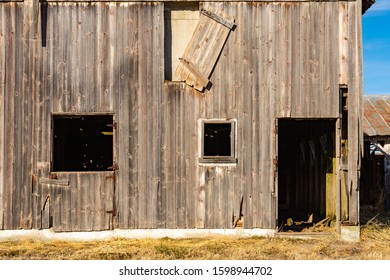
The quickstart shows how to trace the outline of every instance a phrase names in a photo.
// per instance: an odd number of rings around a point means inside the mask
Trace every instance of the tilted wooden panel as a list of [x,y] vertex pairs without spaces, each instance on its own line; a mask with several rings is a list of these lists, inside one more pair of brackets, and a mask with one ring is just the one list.
[[220,16],[208,11],[202,11],[199,22],[189,43],[182,57],[181,62],[176,70],[176,74],[178,78],[200,91],[202,91],[209,83],[208,79],[221,51],[230,32],[234,25],[233,21]]

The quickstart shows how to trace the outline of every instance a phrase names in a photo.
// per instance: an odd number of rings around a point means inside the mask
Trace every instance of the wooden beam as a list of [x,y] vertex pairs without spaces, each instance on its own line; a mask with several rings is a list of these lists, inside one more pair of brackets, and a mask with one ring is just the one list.
[[235,25],[235,23],[230,21],[216,14],[202,9],[200,13],[214,20],[230,29],[233,29]]
[[69,180],[67,179],[58,179],[44,178],[40,178],[39,181],[39,183],[44,184],[52,184],[65,186],[69,186]]
[[[198,70],[195,65],[185,58],[180,58],[180,60],[185,67],[196,77],[198,82],[200,82],[200,85],[204,87],[206,87],[209,82],[209,79]],[[195,84],[194,86],[196,86]]]

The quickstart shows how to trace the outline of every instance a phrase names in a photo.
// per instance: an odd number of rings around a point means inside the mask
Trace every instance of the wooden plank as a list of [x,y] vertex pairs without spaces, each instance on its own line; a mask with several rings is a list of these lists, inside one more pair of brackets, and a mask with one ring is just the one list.
[[[6,68],[6,43],[8,39],[8,35],[6,32],[5,20],[1,20],[0,23],[0,225],[0,229],[4,229],[4,213],[5,201],[4,203],[5,195],[5,165],[5,129],[5,115],[4,117],[5,109],[5,96]],[[6,18],[5,6],[0,6],[0,18],[2,19]]]
[[[177,224],[177,201],[175,198],[178,196],[176,178],[176,164],[177,166],[176,157],[177,142],[176,131],[179,129],[176,124],[176,117],[178,108],[176,100],[177,96],[181,92],[174,86],[171,91],[167,92],[168,101],[167,112],[169,115],[169,133],[167,141],[169,142],[169,146],[168,163],[167,168],[168,166],[167,175],[168,173],[167,190],[172,196],[166,198],[166,202],[167,228],[174,228]],[[174,137],[170,137],[169,135],[174,135]]]
[[[277,111],[276,106],[273,106],[277,100],[276,96],[278,95],[276,87],[277,82],[273,80],[273,76],[277,69],[276,60],[278,44],[273,43],[272,39],[276,39],[276,35],[274,31],[273,34],[269,33],[270,47],[268,60],[272,62],[269,64],[270,70],[267,74],[268,80],[271,81],[268,88],[268,95],[269,113],[267,125],[267,132],[269,139],[269,147],[266,164],[267,166],[267,185],[264,194],[267,198],[262,201],[265,207],[263,211],[269,214],[265,214],[263,227],[268,228],[275,228],[276,226],[276,198],[274,195],[275,190],[274,189],[275,185],[274,178],[274,172],[272,163],[275,158],[275,134],[273,129]],[[277,16],[270,11],[269,10],[270,20],[269,27],[271,31],[277,30],[279,21]]]
[[301,116],[301,78],[302,72],[300,68],[303,54],[302,55],[300,47],[301,41],[301,32],[302,24],[295,19],[301,18],[301,9],[299,5],[294,5],[289,8],[290,12],[290,27],[289,31],[291,34],[291,51],[292,55],[291,60],[291,66],[289,70],[291,74],[291,117],[297,117]]
[[336,195],[336,200],[335,204],[336,209],[335,213],[336,217],[336,228],[338,231],[341,223],[341,212],[342,214],[341,207],[342,207],[341,202],[342,193],[341,190],[341,172],[342,172],[340,167],[341,157],[341,119],[337,117],[336,121],[335,132],[335,141],[336,141],[335,145],[336,167],[336,181],[335,185],[336,191],[335,197]]
[[[155,71],[160,67],[155,68],[155,63],[153,53],[154,55],[157,51],[154,44],[154,30],[156,27],[154,19],[163,19],[163,13],[159,15],[159,7],[161,8],[163,4],[157,4],[147,9],[149,19],[148,26],[147,47],[148,45],[147,60],[147,76],[146,105],[147,106],[146,115],[148,121],[146,133],[147,145],[147,159],[146,163],[148,167],[146,175],[148,187],[148,198],[149,202],[147,219],[149,224],[147,228],[156,228],[157,220],[157,198],[158,178],[158,174],[156,174],[156,165],[155,161],[159,161],[157,149],[158,149],[158,142],[156,133],[158,128],[157,123],[157,118],[154,118],[154,112],[158,109],[153,106],[158,97],[159,88],[154,88],[154,81],[157,76]],[[163,21],[159,24],[163,27]],[[158,35],[162,36],[163,32]]]
[[[210,26],[211,31],[213,32],[209,35],[211,40],[214,32],[215,40],[213,46],[212,44],[208,45],[207,42],[207,37],[203,39],[205,39],[204,46],[205,48],[203,53],[200,48],[200,51],[198,59],[199,67],[200,71],[204,72],[206,76],[210,76],[212,70],[215,66],[215,64],[228,37],[230,33],[230,29],[223,27],[214,21]],[[185,56],[189,56],[189,54],[185,53]],[[197,64],[196,62],[195,60],[195,64]]]
[[178,91],[176,95],[176,103],[175,105],[177,108],[175,116],[176,118],[176,148],[176,168],[175,178],[176,184],[176,196],[177,204],[176,208],[177,214],[177,227],[181,228],[185,227],[186,221],[185,211],[187,196],[186,198],[185,179],[185,174],[183,174],[185,170],[184,154],[185,144],[184,134],[185,128],[183,125],[184,120],[183,119],[184,111],[180,108],[185,108],[184,101],[183,91]]
[[39,183],[42,184],[52,184],[56,185],[69,186],[69,180],[67,179],[59,179],[43,178],[39,178]]
[[93,5],[92,7],[88,7],[88,3],[82,3],[88,8],[85,11],[84,27],[83,34],[83,42],[84,46],[82,56],[84,60],[83,66],[85,67],[84,71],[85,79],[80,81],[85,81],[83,90],[81,94],[83,98],[86,102],[80,102],[78,110],[83,112],[87,111],[87,112],[99,110],[96,107],[96,94],[89,94],[95,92],[96,76],[96,65],[93,63],[95,59],[97,47],[96,46],[96,20],[97,22],[96,9],[97,5]]
[[63,231],[62,218],[61,220],[62,200],[62,196],[60,188],[52,187],[49,188],[50,196],[49,194],[50,200],[50,205],[49,203],[50,209],[50,216],[52,216],[53,224],[52,224],[54,232],[55,231]]
[[[137,228],[147,228],[147,207],[145,203],[146,200],[149,195],[147,188],[148,185],[145,176],[148,166],[145,166],[143,159],[147,158],[146,149],[146,145],[147,141],[146,137],[147,129],[147,121],[138,122],[138,137],[137,142],[139,148],[138,153],[138,164],[136,168],[138,180],[136,183],[139,189],[139,203],[138,212],[135,213],[137,222],[136,224]],[[145,103],[146,95],[146,82],[147,84],[146,68],[141,65],[147,65],[145,50],[148,50],[146,32],[147,26],[147,15],[143,13],[141,8],[138,16],[139,36],[139,40],[143,43],[143,47],[139,53],[139,62],[138,69],[139,77],[138,81],[139,85],[138,104],[138,120],[146,120],[146,107]]]
[[35,147],[33,144],[35,134],[34,123],[33,123],[35,112],[34,110],[35,94],[39,85],[39,63],[37,63],[39,55],[37,49],[40,44],[38,40],[36,40],[38,37],[37,31],[38,23],[39,3],[33,1],[32,6],[32,14],[30,18],[32,22],[32,29],[31,27],[24,31],[24,37],[33,39],[26,41],[25,39],[24,54],[29,54],[25,59],[24,77],[30,77],[32,78],[27,80],[23,79],[23,90],[24,110],[25,114],[23,122],[24,135],[23,140],[24,149],[22,169],[26,170],[22,175],[23,188],[22,195],[22,206],[21,228],[32,228],[32,195],[31,195],[33,166],[35,161]]
[[157,216],[158,206],[157,190],[161,185],[161,176],[162,168],[161,161],[162,155],[161,151],[162,145],[161,129],[162,123],[161,108],[161,104],[163,92],[164,70],[164,48],[160,47],[164,45],[164,28],[163,30],[164,22],[164,5],[161,3],[154,5],[155,13],[152,18],[153,20],[153,37],[152,42],[154,49],[152,53],[153,55],[151,59],[154,66],[159,65],[159,67],[154,67],[153,77],[153,90],[154,96],[152,99],[151,117],[153,121],[153,155],[154,159],[152,162],[155,167],[153,171],[154,197],[155,209],[153,227],[157,227],[158,220]]
[[344,84],[348,85],[348,81],[349,72],[348,63],[349,59],[348,48],[349,33],[348,24],[349,22],[348,3],[340,0],[339,5],[339,67],[340,67],[339,71],[340,75],[339,76],[339,84]]
[[[235,190],[233,205],[235,214],[236,212],[239,220],[242,210],[243,196],[248,193],[252,192],[253,181],[252,152],[253,143],[252,136],[257,131],[253,131],[252,108],[253,110],[252,103],[254,93],[252,78],[250,74],[251,70],[253,72],[251,65],[254,58],[251,56],[252,48],[250,41],[253,36],[253,28],[243,28],[239,34],[237,34],[241,51],[240,55],[242,62],[239,69],[242,88],[242,93],[237,92],[237,99],[238,97],[237,106],[238,116],[237,127],[240,126],[241,130],[237,140],[241,148],[241,157],[238,159],[240,168],[236,168],[240,170],[241,182]],[[245,22],[246,19],[249,15],[249,11],[253,8],[247,5],[241,5],[237,7],[241,17],[241,23]],[[230,213],[226,213],[226,216],[230,216]]]
[[[318,102],[318,98],[313,98],[312,105],[317,113],[319,117],[329,116],[332,107],[335,107],[330,105],[332,99],[329,95],[330,84],[326,81],[327,77],[327,73],[332,72],[327,70],[330,66],[330,58],[325,56],[330,48],[327,44],[326,35],[326,17],[329,12],[327,3],[315,3],[315,7],[314,13],[316,13],[317,22],[317,26],[318,30],[316,31],[317,35],[317,63],[318,63],[314,81],[316,82],[312,87],[317,89],[317,94],[319,97],[320,102]],[[320,173],[324,171],[321,169]],[[325,205],[322,202],[321,205]],[[325,211],[321,212],[325,214]]]
[[[206,188],[205,199],[205,228],[215,228],[215,219],[213,219],[213,215],[216,211],[216,203],[215,199],[217,199],[213,197],[213,190],[215,178],[215,167],[204,167],[205,184]],[[218,194],[217,191],[216,194]]]
[[[118,149],[121,148],[124,152],[118,153],[118,160],[120,168],[119,173],[119,187],[118,194],[119,228],[130,228],[135,227],[135,217],[136,213],[133,212],[136,205],[135,193],[137,184],[134,180],[135,173],[134,161],[137,161],[134,157],[136,152],[135,147],[137,136],[135,119],[137,105],[137,94],[132,85],[137,82],[134,78],[136,72],[134,63],[137,62],[138,50],[134,48],[134,38],[138,35],[137,28],[134,28],[134,32],[127,33],[128,28],[126,22],[129,17],[133,17],[136,25],[138,18],[138,6],[126,6],[120,10],[117,5],[109,7],[110,20],[109,31],[110,40],[109,49],[112,51],[111,56],[112,77],[110,77],[113,81],[112,90],[115,90],[115,95],[122,96],[116,100],[115,107],[118,108],[118,122],[119,126],[118,133]],[[127,48],[133,52],[130,60],[127,64],[125,54],[120,51]],[[133,76],[128,77],[129,72],[134,72]],[[119,79],[116,77],[124,77]],[[117,65],[115,70],[115,64]]]
[[[332,48],[328,48],[326,52],[326,56],[325,61],[329,61],[329,67],[331,70],[326,73],[326,83],[329,84],[329,89],[327,89],[328,96],[329,100],[328,106],[330,107],[330,115],[336,118],[340,117],[339,116],[339,97],[336,93],[340,90],[338,89],[339,79],[339,72],[340,74],[339,66],[340,48],[338,47],[339,37],[340,36],[339,31],[339,22],[340,18],[338,18],[339,12],[339,6],[337,2],[327,4],[328,10],[326,17],[325,28],[327,36],[326,37],[326,41],[331,42],[328,44],[334,45],[336,49]],[[338,21],[338,25],[334,25],[334,21]]]
[[188,109],[188,120],[192,120],[187,130],[187,138],[189,139],[190,145],[186,145],[188,149],[186,153],[188,153],[186,174],[190,174],[190,178],[187,182],[187,194],[189,205],[187,208],[188,216],[189,216],[188,225],[189,228],[197,228],[197,212],[198,198],[197,194],[198,194],[197,188],[199,185],[199,180],[198,149],[198,144],[197,123],[199,111],[199,96],[196,91],[184,85],[183,86],[186,90],[185,94],[189,99],[187,104],[192,104]]
[[301,58],[300,73],[301,71],[301,86],[300,91],[301,99],[299,105],[301,110],[300,115],[306,117],[310,114],[310,102],[313,96],[311,92],[312,88],[310,86],[310,74],[311,66],[310,59],[311,51],[310,47],[312,45],[310,41],[311,36],[310,31],[312,27],[313,22],[315,15],[310,14],[311,7],[311,3],[305,3],[300,6],[301,10],[301,18],[300,22],[301,28],[300,39],[301,37],[300,51],[302,55]]
[[[12,185],[12,213],[10,217],[12,221],[12,228],[16,229],[20,228],[22,207],[21,200],[22,202],[22,176],[19,175],[26,171],[15,167],[22,167],[23,157],[23,138],[24,134],[23,119],[24,111],[23,94],[23,74],[25,59],[24,61],[23,47],[16,47],[14,57],[10,57],[10,59],[15,59],[15,68],[14,73],[15,85],[13,99],[12,110],[14,111],[11,126],[9,130],[6,130],[10,133],[14,134],[13,139],[12,148],[8,151],[14,154],[12,155],[13,161],[8,162],[12,167],[12,173],[9,174],[13,177],[11,187]],[[18,21],[15,25],[15,30],[16,46],[23,46],[22,38],[24,33],[23,27],[24,17],[22,21]],[[22,10],[16,9],[13,16],[18,17],[22,16]],[[15,112],[19,112],[23,112],[22,114]]]
[[235,25],[234,21],[230,21],[212,12],[201,9],[201,14],[205,15],[210,18],[225,26],[230,29],[232,29],[236,26]]
[[161,99],[161,105],[160,109],[161,115],[161,175],[160,173],[161,184],[158,190],[158,223],[157,227],[166,228],[168,220],[169,214],[167,213],[168,199],[171,195],[169,191],[170,189],[170,173],[171,169],[169,165],[170,164],[169,160],[170,140],[170,113],[169,102],[170,84],[166,83],[164,86],[164,90]]
[[[37,147],[35,153],[36,164],[35,168],[36,180],[44,176],[49,176],[51,158],[50,149],[40,149],[39,147],[47,147],[51,141],[50,136],[51,132],[50,129],[51,125],[50,110],[51,103],[49,102],[53,84],[52,81],[52,76],[50,73],[51,60],[53,52],[52,40],[47,40],[52,37],[53,28],[50,27],[53,21],[47,21],[47,26],[46,40],[49,44],[46,43],[46,47],[45,51],[42,50],[39,54],[42,61],[40,68],[38,81],[40,82],[40,90],[37,91],[35,97],[35,116],[33,125],[35,132],[34,146]],[[33,228],[48,228],[50,221],[50,195],[48,191],[48,186],[37,183],[33,195]],[[47,204],[45,207],[45,201]]]
[[[119,171],[125,166],[126,160],[121,161],[121,156],[123,153],[123,159],[127,159],[129,156],[128,148],[123,151],[118,148],[121,147],[126,147],[127,144],[120,145],[122,137],[123,137],[121,128],[127,126],[121,126],[120,110],[121,98],[115,85],[114,73],[118,62],[117,62],[115,54],[116,37],[116,26],[114,5],[105,5],[105,15],[107,23],[107,33],[105,34],[106,40],[105,57],[107,66],[105,70],[106,82],[106,90],[109,97],[109,104],[105,105],[105,106],[109,107],[109,111],[114,113],[113,119],[117,126],[114,130],[113,141],[113,160],[118,166],[117,170],[114,171],[114,179],[113,181],[114,185],[112,191],[106,194],[112,201],[112,209],[114,212],[111,216],[111,229],[120,228],[122,215],[121,209],[121,202],[124,201],[125,205],[126,213],[129,213],[128,201],[130,195],[121,196],[122,189],[128,191],[129,180],[122,183],[122,178],[128,178],[129,173]],[[126,122],[128,126],[130,124],[129,117]],[[130,134],[123,133],[126,137]],[[120,176],[123,173],[125,176]],[[129,170],[128,168],[123,170]],[[128,10],[130,13],[130,8]],[[108,205],[108,200],[106,200]]]
[[[45,9],[43,8],[44,13],[39,17],[36,18],[37,30],[39,22],[43,21],[41,24],[42,28],[35,33],[33,31],[33,38],[38,40],[31,40],[32,52],[30,50],[30,60],[33,66],[33,79],[29,79],[32,85],[31,91],[27,92],[27,96],[31,99],[30,103],[31,113],[30,119],[31,125],[31,130],[29,134],[31,146],[30,159],[30,173],[26,182],[29,181],[30,187],[32,189],[26,190],[26,195],[30,196],[29,203],[29,218],[30,228],[39,228],[41,214],[40,216],[39,195],[40,193],[38,179],[38,162],[39,150],[37,145],[37,139],[40,135],[39,126],[39,122],[40,110],[37,104],[41,104],[39,99],[42,91],[43,77],[43,63],[39,63],[43,60],[44,54],[43,56],[42,46],[44,45],[42,37],[45,36],[43,32],[45,24]],[[34,3],[39,10],[39,4]],[[34,14],[38,16],[40,11]],[[26,202],[24,207],[28,207]],[[26,74],[30,76],[31,72]],[[26,212],[27,209],[23,211]]]
[[[260,143],[259,172],[260,177],[258,186],[252,190],[253,220],[253,227],[263,227],[264,223],[264,219],[266,211],[263,207],[263,201],[268,204],[266,195],[262,196],[262,192],[266,194],[267,186],[268,186],[267,179],[268,175],[267,170],[267,151],[271,148],[269,143],[270,139],[266,127],[266,122],[260,121],[259,125]],[[264,6],[258,11],[260,12],[258,25],[260,26],[259,41],[260,50],[259,57],[259,75],[257,78],[260,84],[259,89],[259,119],[262,120],[268,119],[269,113],[269,105],[267,96],[267,76],[268,52],[263,50],[268,50],[268,34],[269,30],[268,15],[269,10]]]
[[252,87],[252,99],[251,103],[252,109],[251,117],[252,127],[252,138],[251,157],[252,173],[253,179],[252,184],[243,190],[241,200],[240,199],[239,194],[235,194],[236,199],[235,203],[240,203],[235,208],[236,218],[240,221],[242,214],[243,222],[243,227],[249,229],[253,228],[254,221],[253,204],[253,193],[257,193],[257,190],[260,189],[261,175],[260,164],[260,156],[262,152],[261,144],[260,121],[261,116],[260,107],[260,86],[257,81],[260,76],[260,56],[263,50],[260,44],[259,36],[254,36],[254,34],[261,34],[261,20],[260,16],[261,12],[258,8],[252,7],[250,8],[251,14],[251,18],[254,24],[254,28],[251,30],[248,29],[251,45],[247,47],[252,49],[249,61],[253,63],[250,68],[250,75]]
[[349,83],[348,112],[348,122],[349,126],[348,131],[348,147],[354,147],[353,149],[349,148],[348,159],[348,184],[350,189],[349,204],[349,220],[350,224],[358,224],[359,220],[359,212],[358,197],[359,193],[358,188],[358,179],[359,145],[359,133],[358,128],[360,107],[359,109],[359,99],[362,94],[361,81],[361,65],[357,64],[361,55],[360,49],[361,43],[358,32],[358,23],[361,19],[360,7],[361,3],[348,3],[349,37],[349,45],[348,49],[350,57],[354,59],[349,60]]
[[[74,223],[73,217],[71,211],[71,205],[73,198],[72,192],[72,188],[65,188],[57,187],[58,191],[61,195],[61,198],[62,202],[59,206],[63,209],[61,209],[61,220],[62,230],[65,231],[73,231]],[[64,176],[60,176],[60,179],[67,178],[67,174],[62,175]],[[95,186],[92,181],[92,186]]]
[[[357,74],[359,79],[358,80],[359,91],[358,100],[358,139],[357,137],[358,145],[358,151],[357,158],[358,162],[357,166],[358,172],[358,182],[360,185],[361,169],[362,159],[364,155],[364,137],[362,127],[364,113],[363,110],[363,97],[364,93],[363,78],[363,44],[362,40],[363,34],[362,35],[363,29],[362,24],[363,24],[361,15],[365,14],[364,13],[364,1],[356,4],[357,6],[357,16],[356,14],[357,22],[357,36],[358,40],[357,47],[357,58],[358,69]],[[360,201],[358,198],[357,202],[358,212],[358,221],[360,224]],[[358,185],[359,190],[360,186]]]
[[[193,184],[194,178],[198,174],[194,174],[192,166],[196,165],[197,157],[193,155],[193,151],[196,147],[196,136],[194,139],[194,133],[196,130],[197,117],[194,114],[194,108],[196,101],[195,95],[187,92],[190,91],[194,91],[194,90],[186,86],[182,88],[187,89],[184,96],[184,103],[187,104],[187,108],[183,113],[183,117],[182,124],[185,129],[183,135],[183,140],[184,144],[183,151],[184,168],[182,173],[185,191],[186,202],[185,209],[186,222],[183,228],[194,228],[195,220],[194,210],[195,208],[195,192]],[[191,120],[190,124],[186,126],[187,121],[185,120]],[[185,144],[187,143],[191,143],[191,145]]]
[[[199,77],[209,77],[219,55],[230,32],[230,28],[228,28],[205,15],[201,14],[198,24],[194,32],[193,36],[184,53],[183,58],[194,63],[194,68],[199,70],[203,74]],[[194,86],[197,90],[202,91],[204,87],[204,83],[197,79],[198,75],[194,76],[188,69],[179,66],[176,71],[177,76],[191,86]]]
[[180,60],[182,64],[183,65],[193,74],[198,81],[203,87],[206,87],[209,82],[209,81],[208,77],[207,77],[197,69],[195,65],[187,58],[181,58]]
[[283,117],[291,117],[291,97],[292,77],[292,73],[295,72],[292,68],[292,29],[294,29],[289,26],[294,26],[295,22],[291,22],[291,9],[288,9],[288,6],[280,5],[278,14],[276,15],[282,19],[279,24],[277,35],[278,39],[278,54],[276,58],[277,62],[277,71],[280,82],[276,84],[278,88],[279,93],[277,97],[278,109],[278,116]]
[[89,82],[89,79],[84,81],[83,68],[85,64],[82,60],[84,56],[83,52],[86,46],[84,44],[83,34],[86,23],[81,6],[79,9],[70,9],[70,7],[66,7],[68,17],[72,19],[67,22],[60,21],[64,25],[63,29],[71,30],[70,34],[66,34],[68,47],[66,51],[67,61],[67,74],[69,77],[69,81],[65,87],[64,93],[71,97],[68,99],[69,103],[66,109],[64,107],[65,112],[74,112],[76,111],[81,112],[80,107],[80,101],[82,94],[84,91],[83,85]]

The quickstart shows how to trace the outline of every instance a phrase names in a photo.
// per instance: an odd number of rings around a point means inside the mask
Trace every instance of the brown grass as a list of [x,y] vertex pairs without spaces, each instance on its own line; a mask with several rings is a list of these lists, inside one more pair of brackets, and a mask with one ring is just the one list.
[[77,242],[65,241],[48,241],[34,240],[4,241],[0,242],[0,259],[17,260],[111,260],[125,259],[130,260],[174,260],[178,259],[185,260],[227,260],[231,259],[244,260],[324,260],[328,259],[335,260],[343,259],[364,260],[390,260],[390,214],[379,213],[373,208],[363,208],[361,214],[362,223],[365,224],[361,228],[361,242],[355,243],[341,241],[340,237],[335,233],[320,239],[302,239],[257,237],[249,238],[225,238],[191,239],[143,239],[139,240],[131,239],[114,239],[106,241]]
[[136,260],[167,259],[200,260],[231,259],[296,260],[341,259],[364,259],[377,260],[390,259],[390,226],[373,220],[368,224],[362,227],[361,236],[361,241],[357,243],[350,243],[342,241],[335,235],[315,240],[290,239],[286,238],[272,238],[258,237],[241,239],[237,238],[184,239],[145,239],[141,240],[121,239],[114,239],[107,241],[82,242],[25,240],[17,241],[8,241],[0,242],[0,259],[23,259],[78,260],[89,260],[93,259],[104,260],[131,259]]

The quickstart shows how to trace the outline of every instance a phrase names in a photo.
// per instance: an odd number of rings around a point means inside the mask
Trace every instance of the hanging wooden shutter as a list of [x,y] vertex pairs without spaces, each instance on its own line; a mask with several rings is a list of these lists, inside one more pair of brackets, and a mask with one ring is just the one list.
[[202,10],[200,17],[199,22],[187,47],[182,58],[180,60],[181,62],[176,70],[176,74],[179,79],[186,82],[189,85],[202,92],[209,82],[209,77],[215,65],[225,43],[231,30],[235,25],[234,20],[229,19],[208,11]]

